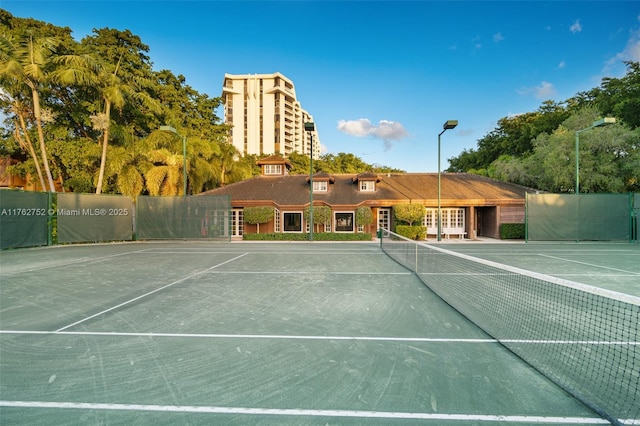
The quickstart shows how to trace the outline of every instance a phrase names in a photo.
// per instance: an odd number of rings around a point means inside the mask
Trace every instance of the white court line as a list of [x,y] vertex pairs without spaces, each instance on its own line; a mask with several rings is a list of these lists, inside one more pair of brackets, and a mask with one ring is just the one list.
[[62,267],[84,263],[96,262],[102,260],[144,252],[146,250],[136,250],[132,251],[99,257],[89,257],[55,264],[51,265],[44,265],[40,267],[32,268],[19,271],[11,272],[4,274],[0,274],[0,276],[7,277],[21,274],[21,273],[38,271],[42,270],[55,268]]
[[114,310],[138,300],[174,285],[182,282],[199,275],[207,272],[213,269],[240,258],[248,254],[249,253],[244,253],[240,255],[219,264],[213,266],[202,271],[194,273],[185,277],[168,284],[164,286],[139,296],[107,309],[85,318],[68,325],[56,330],[56,332],[59,332],[84,322],[96,317]]
[[550,258],[567,262],[575,263],[588,266],[597,268],[610,270],[618,272],[621,272],[635,276],[640,276],[640,273],[635,272],[633,271],[629,271],[621,269],[604,266],[594,264],[586,262],[579,261],[568,259],[562,257],[554,256],[543,254],[539,254],[539,256]]
[[210,271],[211,273],[222,274],[252,274],[265,275],[269,274],[282,275],[290,274],[301,275],[315,275],[319,274],[328,275],[413,275],[413,273],[408,271],[406,272],[365,272],[367,271],[359,272],[337,272],[315,271]]
[[[0,401],[0,407],[28,408],[71,409],[121,411],[140,411],[163,412],[248,415],[277,416],[335,417],[352,418],[409,419],[477,422],[482,421],[519,423],[582,424],[609,424],[609,422],[601,418],[579,417],[555,417],[533,416],[457,414],[371,411],[345,410],[282,409],[235,407],[203,406],[152,405],[144,404],[124,404],[34,401]],[[630,423],[623,420],[624,424],[640,424],[634,420]]]
[[303,335],[271,335],[237,334],[187,333],[104,332],[80,331],[49,331],[17,330],[0,330],[0,334],[23,335],[70,335],[118,337],[185,338],[245,339],[295,340],[379,341],[402,342],[449,343],[503,343],[564,345],[639,346],[640,341],[614,341],[548,340],[518,339],[466,338],[438,338],[404,337],[364,336],[325,336]]

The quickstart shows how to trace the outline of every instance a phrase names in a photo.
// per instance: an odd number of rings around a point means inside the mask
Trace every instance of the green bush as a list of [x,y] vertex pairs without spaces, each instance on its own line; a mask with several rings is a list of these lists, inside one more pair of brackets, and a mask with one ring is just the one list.
[[424,219],[425,213],[425,207],[420,204],[399,204],[393,206],[394,217],[399,221],[407,224],[408,225],[412,225],[417,222],[420,223]]
[[525,223],[504,223],[500,225],[500,239],[525,239]]
[[396,233],[409,239],[416,240],[422,240],[426,239],[427,232],[427,228],[423,226],[396,225]]
[[[243,240],[248,241],[309,241],[309,233],[269,233],[265,234],[243,234]],[[314,233],[314,241],[371,241],[372,237],[371,233]]]
[[372,209],[367,206],[362,206],[357,208],[355,221],[356,225],[361,226],[366,226],[372,224],[374,220],[373,215]]

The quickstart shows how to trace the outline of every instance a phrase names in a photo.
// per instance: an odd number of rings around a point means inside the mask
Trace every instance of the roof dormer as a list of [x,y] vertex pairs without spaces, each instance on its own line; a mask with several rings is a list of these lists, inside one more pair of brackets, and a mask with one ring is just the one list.
[[[313,193],[319,193],[328,192],[329,188],[329,185],[335,183],[335,178],[326,172],[320,172],[313,175]],[[307,177],[306,181],[308,184],[311,180]]]
[[358,184],[358,190],[361,192],[371,192],[375,191],[377,183],[381,180],[377,174],[370,172],[367,172],[356,175],[353,179],[353,182]]
[[279,176],[288,175],[288,171],[292,168],[292,163],[278,155],[273,155],[259,160],[255,163],[261,168],[261,175],[266,176]]

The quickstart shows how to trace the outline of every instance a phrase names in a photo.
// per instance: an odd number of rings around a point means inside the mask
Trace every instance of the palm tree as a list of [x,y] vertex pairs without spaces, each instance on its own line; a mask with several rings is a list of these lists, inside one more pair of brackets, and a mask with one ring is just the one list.
[[[14,96],[11,96],[8,92],[4,91],[0,93],[2,98],[10,103],[10,110],[15,116],[16,123],[14,133],[15,138],[23,149],[27,149],[33,160],[42,190],[46,190],[46,186],[40,165],[40,161],[34,148],[27,126],[25,117],[28,113],[28,107],[20,100]],[[7,90],[9,85],[4,85]]]
[[55,193],[55,188],[48,160],[42,123],[42,112],[40,94],[41,87],[48,79],[48,68],[51,63],[50,60],[59,42],[56,38],[48,37],[35,38],[32,33],[26,33],[23,38],[15,42],[9,35],[0,35],[0,78],[4,81],[8,80],[17,86],[25,86],[30,93],[32,102],[32,110],[38,134],[41,155],[50,191]]
[[183,177],[182,168],[183,160],[182,155],[174,154],[165,148],[162,148],[148,152],[148,159],[155,165],[148,169],[145,174],[146,186],[149,194],[155,196],[159,195],[168,196],[174,196],[179,195]]

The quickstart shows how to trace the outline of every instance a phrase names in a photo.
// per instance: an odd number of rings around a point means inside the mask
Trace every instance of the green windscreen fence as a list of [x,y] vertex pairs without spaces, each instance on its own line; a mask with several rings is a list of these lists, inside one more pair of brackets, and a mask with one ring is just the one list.
[[48,245],[48,225],[49,197],[47,193],[33,192],[25,192],[13,190],[0,190],[0,249]]
[[636,242],[640,242],[640,193],[635,193],[634,196],[633,208],[632,227],[632,240]]
[[526,233],[528,241],[631,241],[633,225],[633,194],[527,194],[526,201]]
[[132,239],[133,231],[133,220],[134,214],[132,198],[126,196],[67,193],[59,193],[57,197],[55,212],[57,219],[58,243],[81,242],[124,241]]
[[137,200],[137,235],[139,239],[229,239],[231,234],[230,228],[231,224],[231,204],[229,196],[198,196],[176,197],[161,197],[139,196]]

